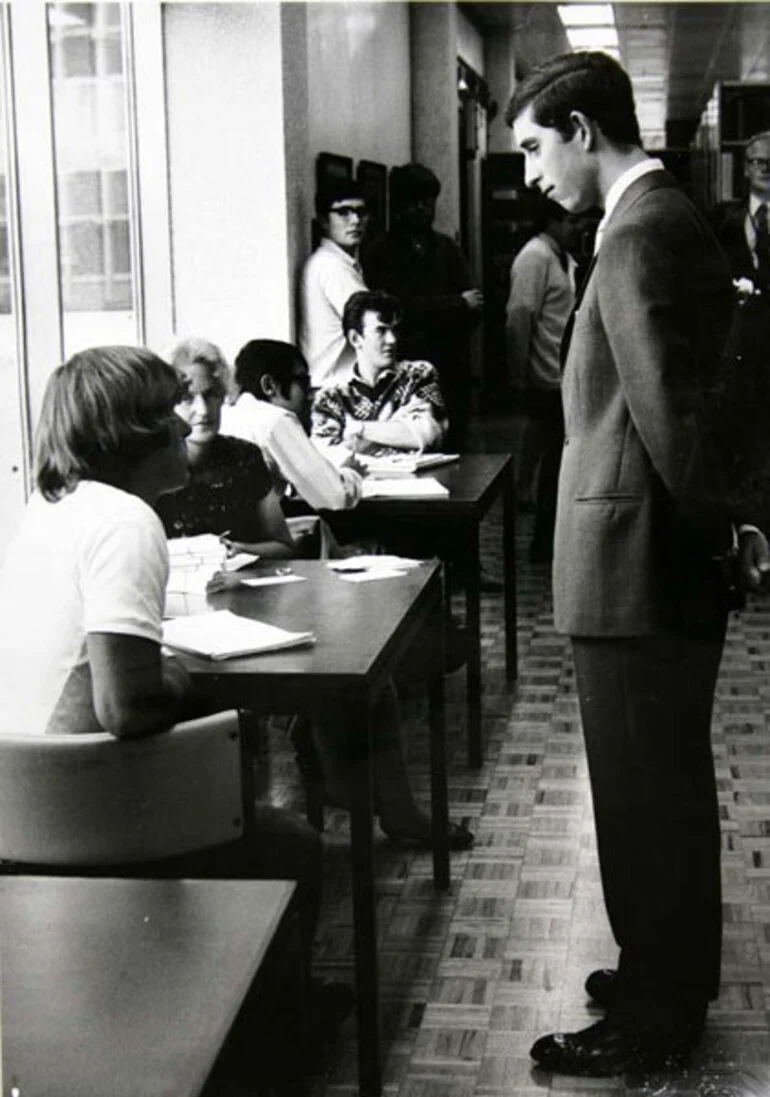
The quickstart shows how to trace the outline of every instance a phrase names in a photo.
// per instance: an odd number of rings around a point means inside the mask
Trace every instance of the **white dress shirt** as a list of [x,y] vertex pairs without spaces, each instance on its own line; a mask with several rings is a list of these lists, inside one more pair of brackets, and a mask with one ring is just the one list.
[[311,384],[314,389],[345,382],[350,378],[355,355],[342,330],[342,314],[348,298],[354,293],[366,289],[359,261],[328,238],[324,238],[305,264],[302,274],[300,288],[300,347],[309,367]]
[[225,405],[222,409],[221,433],[249,441],[260,448],[279,495],[284,494],[287,484],[292,485],[299,496],[315,509],[343,510],[355,506],[360,497],[362,481],[358,473],[349,468],[337,468],[312,444],[295,413],[256,398],[250,393],[242,393],[234,405]]

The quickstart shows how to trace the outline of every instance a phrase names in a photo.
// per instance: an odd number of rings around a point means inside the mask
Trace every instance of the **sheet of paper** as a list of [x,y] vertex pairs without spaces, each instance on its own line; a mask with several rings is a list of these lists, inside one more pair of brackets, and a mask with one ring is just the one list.
[[328,562],[328,567],[332,570],[340,573],[349,572],[359,572],[370,569],[394,569],[404,571],[421,565],[422,561],[388,554],[362,554]]
[[284,575],[264,576],[252,578],[239,578],[239,585],[251,587],[258,587],[298,582],[305,581],[306,577],[294,574]]
[[407,570],[401,570],[393,568],[380,568],[357,572],[343,572],[339,573],[339,578],[344,581],[354,583],[360,583],[402,577],[407,574]]
[[362,498],[437,498],[448,497],[450,491],[433,477],[422,476],[416,477],[363,479]]

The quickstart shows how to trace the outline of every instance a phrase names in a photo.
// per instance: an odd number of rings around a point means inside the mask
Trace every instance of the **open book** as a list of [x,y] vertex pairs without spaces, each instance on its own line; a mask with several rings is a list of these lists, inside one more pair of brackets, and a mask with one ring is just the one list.
[[169,647],[215,660],[221,660],[243,655],[257,654],[313,644],[316,638],[312,632],[291,632],[265,622],[236,615],[227,609],[175,618],[163,622],[163,643]]
[[404,476],[411,476],[423,470],[454,462],[460,459],[458,454],[431,453],[405,453],[385,456],[375,456],[357,455],[357,459],[366,467],[369,476],[375,478],[394,478]]

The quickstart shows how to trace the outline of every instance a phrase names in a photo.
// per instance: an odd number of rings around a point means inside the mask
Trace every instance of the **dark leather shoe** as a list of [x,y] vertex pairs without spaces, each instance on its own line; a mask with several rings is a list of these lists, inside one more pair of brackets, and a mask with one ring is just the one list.
[[585,991],[595,1004],[602,1008],[607,1009],[615,1004],[618,973],[613,969],[598,969],[590,974],[585,981]]
[[[381,826],[389,841],[399,848],[406,850],[432,850],[432,837],[429,830],[417,832],[410,832],[388,829],[381,822]],[[457,823],[450,821],[448,825],[448,843],[450,851],[463,851],[469,849],[475,841],[475,836],[468,828],[465,822]]]
[[552,1034],[542,1037],[535,1042],[530,1053],[542,1069],[568,1075],[590,1077],[606,1077],[657,1070],[677,1070],[687,1066],[696,1038],[695,1033],[685,1030],[652,1036],[622,1028],[609,1019],[605,1018],[595,1024],[578,1032]]

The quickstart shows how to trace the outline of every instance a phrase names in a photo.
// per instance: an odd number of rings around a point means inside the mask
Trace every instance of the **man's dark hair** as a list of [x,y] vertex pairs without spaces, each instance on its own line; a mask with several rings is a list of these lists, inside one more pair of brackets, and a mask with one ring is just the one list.
[[526,108],[531,105],[533,119],[538,125],[555,129],[565,141],[574,135],[574,124],[570,116],[576,109],[595,122],[609,141],[620,146],[641,146],[641,140],[630,79],[618,62],[605,53],[597,51],[579,51],[556,56],[535,67],[519,84],[513,94],[505,116],[506,122],[510,127]]
[[431,169],[419,163],[410,163],[392,168],[390,175],[390,191],[392,202],[396,204],[415,199],[429,198],[436,199],[440,193],[441,187],[440,181]]
[[399,322],[401,318],[401,307],[399,301],[393,296],[382,291],[358,291],[349,297],[344,308],[342,318],[342,327],[346,338],[350,330],[356,330],[359,334],[363,332],[363,319],[365,314],[369,312],[377,314],[383,323],[391,324]]
[[262,379],[267,376],[272,378],[282,395],[288,399],[292,382],[299,368],[307,372],[307,364],[301,352],[293,345],[282,341],[266,339],[251,340],[241,348],[234,361],[235,382],[241,391],[251,393],[255,398],[267,401],[268,397],[262,387]]
[[336,181],[320,188],[317,192],[315,198],[315,208],[316,216],[320,219],[324,219],[328,216],[331,206],[339,202],[343,202],[350,199],[366,201],[366,196],[360,186],[356,182],[352,181]]

